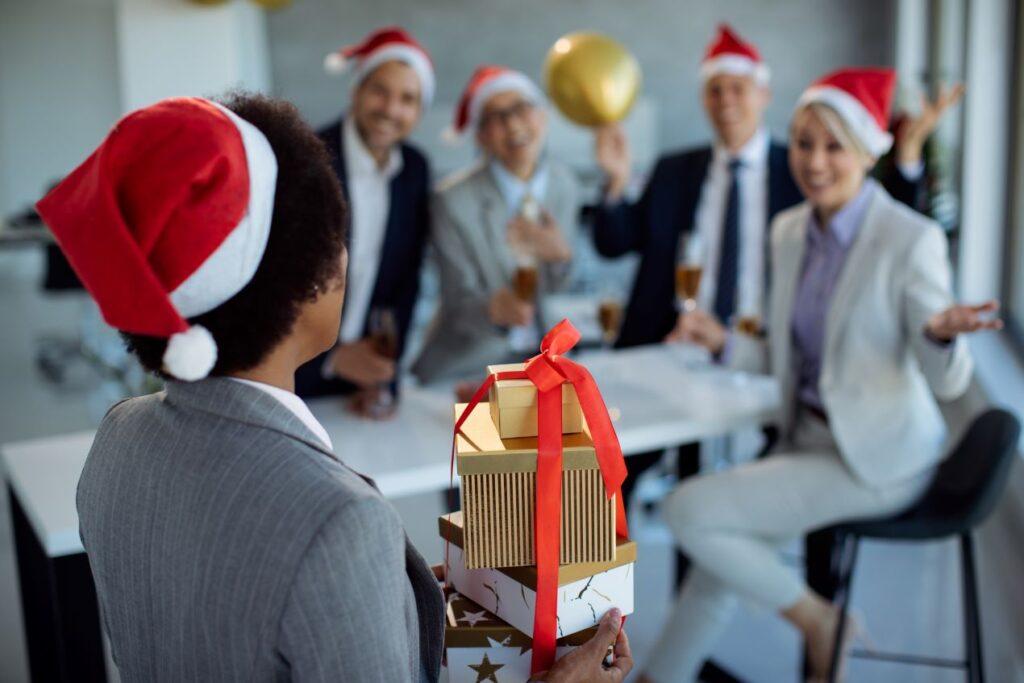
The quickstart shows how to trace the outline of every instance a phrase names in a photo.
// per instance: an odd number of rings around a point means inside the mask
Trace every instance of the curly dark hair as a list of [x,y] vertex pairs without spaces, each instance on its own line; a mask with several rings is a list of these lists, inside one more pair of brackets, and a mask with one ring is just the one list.
[[[341,254],[346,242],[348,210],[324,145],[290,102],[236,90],[220,99],[221,103],[260,130],[266,137],[277,159],[278,169],[270,233],[263,257],[252,280],[230,299],[216,308],[189,320],[208,329],[217,342],[218,358],[210,375],[223,375],[252,368],[292,331],[302,303],[314,300],[318,292],[341,284]],[[122,332],[128,347],[146,369],[166,378],[162,368],[162,359],[167,343],[166,339]]]

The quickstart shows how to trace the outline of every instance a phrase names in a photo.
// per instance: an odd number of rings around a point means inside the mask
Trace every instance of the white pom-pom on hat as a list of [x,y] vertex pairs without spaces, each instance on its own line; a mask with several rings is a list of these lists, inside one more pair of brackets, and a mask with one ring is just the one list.
[[344,73],[348,68],[351,62],[341,52],[336,51],[328,54],[324,59],[324,69],[328,74],[337,75]]
[[173,377],[185,381],[196,381],[207,377],[215,365],[217,358],[217,346],[212,334],[201,325],[192,325],[184,332],[176,333],[169,338],[163,357],[163,370]]

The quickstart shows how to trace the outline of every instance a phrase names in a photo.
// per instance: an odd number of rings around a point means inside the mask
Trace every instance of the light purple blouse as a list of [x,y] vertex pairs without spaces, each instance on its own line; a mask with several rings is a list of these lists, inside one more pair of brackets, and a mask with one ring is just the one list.
[[797,395],[799,402],[825,410],[817,387],[822,365],[826,320],[833,292],[876,189],[876,181],[868,177],[864,182],[858,194],[848,202],[833,216],[826,229],[822,229],[812,210],[808,223],[802,271],[794,300],[791,334],[798,362]]

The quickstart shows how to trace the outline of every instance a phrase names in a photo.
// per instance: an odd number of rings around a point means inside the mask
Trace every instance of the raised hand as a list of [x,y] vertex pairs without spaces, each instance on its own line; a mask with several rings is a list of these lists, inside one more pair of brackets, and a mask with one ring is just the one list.
[[617,122],[597,128],[595,132],[595,153],[598,164],[608,177],[608,185],[606,189],[606,198],[611,201],[616,201],[621,197],[628,183],[631,164],[629,142],[621,126]]
[[998,330],[1003,328],[1003,322],[998,318],[991,316],[999,310],[999,302],[995,300],[990,300],[981,304],[975,305],[958,304],[932,316],[927,322],[926,331],[934,339],[945,342],[952,341],[958,334],[974,332],[980,330]]
[[896,162],[902,165],[916,165],[920,162],[924,143],[934,131],[945,112],[962,98],[966,87],[961,82],[951,87],[944,85],[940,86],[939,94],[934,101],[930,101],[925,94],[921,95],[921,112],[915,116],[907,116],[896,131]]

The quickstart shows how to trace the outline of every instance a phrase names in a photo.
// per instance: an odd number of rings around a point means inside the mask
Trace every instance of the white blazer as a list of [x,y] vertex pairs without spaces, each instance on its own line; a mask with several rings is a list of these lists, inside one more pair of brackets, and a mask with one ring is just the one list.
[[[856,475],[868,484],[882,486],[916,475],[944,458],[947,432],[936,399],[952,400],[968,388],[973,366],[965,341],[959,337],[947,349],[924,337],[927,318],[953,304],[946,237],[934,222],[895,201],[879,186],[875,191],[834,290],[827,318],[819,390],[839,452]],[[766,344],[737,334],[733,364],[743,368],[772,374],[780,383],[782,394],[780,425],[783,436],[791,435],[796,410],[798,358],[792,340],[793,305],[802,270],[811,207],[806,201],[778,215],[771,225],[772,280]]]

